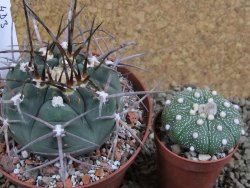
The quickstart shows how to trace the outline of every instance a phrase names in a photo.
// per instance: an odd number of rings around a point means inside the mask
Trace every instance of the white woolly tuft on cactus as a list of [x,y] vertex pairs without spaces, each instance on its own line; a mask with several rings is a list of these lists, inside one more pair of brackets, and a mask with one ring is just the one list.
[[165,105],[167,105],[171,104],[171,100],[166,100],[165,103]]
[[193,136],[194,139],[198,138],[198,133],[196,132],[194,132],[192,136]]
[[168,124],[166,124],[165,127],[166,130],[169,130],[170,129],[170,125]]
[[68,42],[67,41],[63,41],[61,44],[62,48],[66,50],[67,48],[68,50]]
[[191,146],[190,149],[190,151],[195,151],[195,150],[194,146]]
[[121,119],[120,115],[117,113],[115,113],[114,118],[116,121],[120,121]]
[[65,136],[65,133],[64,128],[62,128],[62,125],[58,124],[54,126],[53,132],[55,137],[57,137],[62,136],[60,137]]
[[[39,49],[39,52],[43,53],[40,55],[42,56],[46,56],[47,48],[48,47],[43,47]],[[50,60],[54,58],[54,57],[53,53],[49,53],[49,52],[48,50],[47,56],[47,60]]]
[[217,91],[212,91],[212,95],[214,95],[214,96],[218,94]]
[[196,98],[200,98],[200,96],[201,96],[199,92],[195,92],[194,95]]
[[192,87],[188,87],[186,88],[188,91],[192,91],[193,90]]
[[106,59],[105,60],[105,64],[108,65],[114,65],[114,62],[110,60]]
[[88,57],[88,60],[90,64],[86,65],[89,67],[96,67],[94,66],[100,64],[100,63],[96,56],[90,56],[92,57]]
[[183,103],[184,101],[184,99],[183,98],[179,98],[177,101],[179,102],[177,103]]
[[19,93],[17,94],[10,99],[10,101],[12,101],[15,106],[16,106],[22,102],[23,101],[23,97],[25,97],[20,94],[22,93]]
[[214,120],[215,119],[214,116],[215,115],[209,114],[208,116],[208,120]]
[[64,106],[63,99],[61,96],[54,96],[52,100],[52,106],[55,107],[63,107]]
[[198,111],[199,107],[200,106],[196,103],[194,104],[193,105],[193,109],[194,111]]
[[20,63],[20,69],[22,72],[33,71],[33,67],[29,67],[29,62],[22,62],[24,63]]
[[222,142],[223,145],[227,145],[228,141],[225,139],[223,139]]
[[205,118],[208,116],[204,113],[200,113],[200,117]]
[[228,108],[231,106],[229,102],[227,102],[227,101],[223,103],[224,106]]
[[220,111],[220,117],[225,118],[226,116],[226,112],[222,111],[221,113]]
[[234,119],[234,123],[238,125],[240,123],[239,119]]
[[198,125],[203,125],[204,123],[205,122],[201,119],[198,119],[197,122]]
[[2,123],[4,127],[5,126],[8,127],[9,126],[8,119],[3,119]]
[[99,99],[101,103],[105,104],[108,100],[107,97],[108,97],[108,93],[107,93],[103,91],[97,91],[96,94],[98,95],[98,99]]
[[217,128],[218,131],[222,131],[222,129],[223,129],[221,125],[218,125]]
[[190,111],[190,115],[195,115],[196,113],[196,111],[191,109]]
[[176,120],[181,120],[182,118],[182,116],[180,115],[176,115]]
[[208,101],[208,103],[210,103],[214,102],[214,99],[213,98],[209,98]]

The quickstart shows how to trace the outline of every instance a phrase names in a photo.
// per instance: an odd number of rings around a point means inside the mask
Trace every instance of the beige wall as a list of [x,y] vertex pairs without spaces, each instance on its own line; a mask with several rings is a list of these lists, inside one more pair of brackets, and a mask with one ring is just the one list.
[[[146,52],[145,57],[133,62],[150,71],[145,73],[139,73],[149,88],[156,84],[158,80],[163,80],[161,89],[167,89],[171,83],[173,85],[185,84],[189,83],[201,86],[208,86],[227,96],[232,96],[236,95],[246,97],[250,97],[250,1],[246,0],[140,0],[78,0],[80,5],[86,5],[85,13],[92,16],[96,15],[98,21],[104,21],[103,27],[116,36],[119,42],[130,41],[135,41],[140,44],[129,52]],[[32,6],[41,18],[46,21],[51,28],[55,31],[58,25],[58,21],[62,13],[66,13],[69,4],[69,0],[33,0]],[[23,41],[23,36],[25,29],[21,0],[12,0],[13,5],[12,11],[17,29],[19,42]]]

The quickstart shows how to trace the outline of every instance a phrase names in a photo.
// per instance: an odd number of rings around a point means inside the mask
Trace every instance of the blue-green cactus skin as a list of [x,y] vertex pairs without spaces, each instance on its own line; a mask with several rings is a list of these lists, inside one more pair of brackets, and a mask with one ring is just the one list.
[[[89,141],[87,142],[73,137],[66,134],[62,139],[63,143],[63,153],[85,153],[92,149],[93,151],[93,146],[90,142],[94,143],[97,145],[102,145],[110,135],[114,126],[114,120],[112,119],[98,120],[99,114],[98,106],[100,102],[97,98],[96,93],[88,89],[88,86],[79,86],[72,92],[70,94],[50,85],[38,88],[35,84],[29,83],[24,84],[25,81],[34,79],[33,71],[23,72],[25,71],[20,70],[20,64],[10,71],[7,76],[6,86],[3,93],[3,99],[8,100],[12,98],[14,94],[23,93],[23,100],[19,105],[25,121],[23,121],[22,117],[18,111],[17,107],[13,104],[4,104],[4,114],[8,120],[20,120],[20,122],[10,123],[9,131],[18,144],[24,146],[36,139],[48,133],[52,132],[52,130],[40,122],[24,114],[26,113],[39,118],[53,125],[61,124],[62,125],[68,121],[81,114],[90,110],[95,109],[86,115],[72,122],[65,130],[66,131]],[[110,75],[112,79],[106,93],[110,94],[119,93],[122,91],[119,79],[119,73],[104,65],[101,65],[91,76],[90,81],[95,84],[95,87],[102,89],[104,88]],[[49,155],[54,155],[58,153],[58,147],[56,137],[52,137],[36,143],[28,148],[32,152]],[[110,98],[103,106],[101,116],[109,116],[113,115],[120,104],[119,98]],[[47,61],[50,68],[58,67],[61,57],[58,52],[54,52],[54,58]],[[41,76],[44,63],[38,52],[35,53],[35,62],[38,66],[38,70]],[[64,106],[54,107],[52,105],[52,98],[60,95],[63,99]],[[83,69],[83,58],[79,56],[76,61],[81,70]],[[86,74],[91,74],[93,68],[89,67]]]
[[[178,93],[168,102],[163,111],[162,116],[162,124],[166,127],[168,135],[173,142],[180,145],[182,147],[190,149],[202,154],[214,154],[227,151],[235,147],[238,143],[243,125],[243,122],[240,114],[233,104],[221,96],[217,95],[217,92],[204,89],[193,89],[189,88]],[[210,110],[205,110],[203,108],[209,109],[210,104]]]

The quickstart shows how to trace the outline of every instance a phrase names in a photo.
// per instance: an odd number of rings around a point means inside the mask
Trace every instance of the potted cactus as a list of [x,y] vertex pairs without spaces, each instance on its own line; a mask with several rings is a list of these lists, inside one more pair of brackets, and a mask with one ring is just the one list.
[[[1,51],[1,53],[9,53],[22,52],[21,57],[17,60],[11,59],[8,68],[9,72],[5,80],[5,87],[3,91],[1,102],[1,115],[2,125],[1,130],[4,134],[5,152],[2,153],[0,161],[2,166],[0,171],[11,180],[25,187],[69,187],[73,186],[90,187],[119,187],[126,170],[133,161],[143,145],[148,134],[152,110],[147,94],[155,92],[146,92],[144,87],[133,73],[128,70],[124,61],[143,55],[137,54],[127,57],[121,57],[120,50],[135,45],[132,41],[111,49],[106,40],[114,39],[112,35],[99,28],[101,24],[95,26],[94,20],[85,31],[78,26],[79,34],[74,35],[75,24],[82,9],[76,13],[77,0],[72,1],[67,23],[64,27],[61,19],[56,36],[37,15],[24,0],[23,1],[24,10],[26,18],[29,45],[26,49]],[[52,42],[46,42],[42,41],[38,30],[37,23],[41,25],[51,37]],[[30,19],[33,20],[36,41],[32,39]],[[129,112],[134,114],[132,123],[127,121]],[[115,58],[111,56],[119,51],[120,58]],[[61,40],[62,36],[66,31],[67,41]],[[101,48],[100,41],[105,44],[106,49]],[[43,174],[48,174],[47,179],[43,181]],[[139,99],[138,95],[146,95]],[[38,172],[40,174],[29,178]],[[105,34],[105,38],[99,34]],[[39,43],[34,45],[35,41]]]
[[222,168],[230,159],[236,149],[241,134],[244,134],[243,127],[243,123],[239,111],[239,107],[233,104],[221,96],[215,91],[211,91],[206,89],[195,89],[188,87],[174,95],[171,100],[167,100],[163,111],[157,115],[154,127],[155,137],[157,148],[157,156],[159,167],[161,187],[174,187],[179,188],[190,187],[194,188],[199,187],[212,188]]

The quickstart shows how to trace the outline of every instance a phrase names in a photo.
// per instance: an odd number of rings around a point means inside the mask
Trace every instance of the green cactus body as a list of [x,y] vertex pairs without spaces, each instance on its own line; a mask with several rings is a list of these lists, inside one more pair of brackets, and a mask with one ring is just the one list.
[[243,123],[240,114],[234,105],[222,97],[218,95],[216,91],[210,91],[203,89],[194,89],[188,88],[175,95],[172,99],[167,101],[162,116],[162,122],[166,129],[171,140],[176,143],[185,148],[189,148],[190,150],[205,154],[214,154],[227,151],[235,147],[240,137]]
[[[62,137],[64,153],[85,153],[90,150],[92,150],[104,143],[106,139],[110,136],[114,126],[114,119],[97,120],[99,113],[98,109],[100,102],[97,97],[96,91],[103,90],[108,80],[109,76],[112,78],[108,88],[105,92],[108,94],[121,93],[121,87],[119,77],[119,73],[103,64],[92,73],[93,67],[88,67],[87,74],[92,74],[88,82],[81,85],[72,85],[73,90],[67,91],[63,91],[49,84],[39,84],[35,78],[33,70],[27,71],[28,63],[23,62],[17,65],[13,70],[9,71],[7,77],[6,86],[3,95],[3,100],[11,100],[13,96],[22,93],[22,100],[20,104],[21,115],[15,104],[5,104],[4,109],[5,115],[9,122],[9,131],[13,137],[21,146],[25,146],[40,137],[54,131],[42,123],[27,115],[28,114],[41,119],[58,128],[54,129],[55,135],[62,125],[83,113],[92,110],[94,110],[80,118],[72,122],[65,128],[66,134]],[[58,155],[58,148],[56,135],[40,141],[35,144],[30,145],[28,149],[32,152],[49,155]],[[62,63],[62,58],[58,53],[54,52],[51,59],[47,60],[47,64],[51,70],[51,74],[58,79],[60,75],[56,75],[55,70],[58,69],[60,74],[64,68],[59,64]],[[110,116],[115,114],[117,107],[120,103],[118,98],[110,98],[102,107],[101,116]],[[39,74],[42,75],[44,64],[41,55],[43,54],[35,53],[34,62],[38,67]],[[83,69],[83,58],[79,55],[76,59],[77,65],[82,72]],[[64,103],[57,103],[53,104],[53,102],[59,102],[55,99],[62,99]],[[82,138],[81,140],[66,133],[70,133]],[[28,80],[34,80],[33,84],[32,82],[23,83]],[[64,75],[61,82],[64,82]]]

